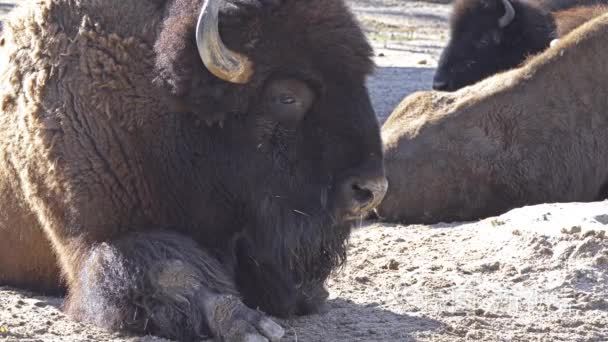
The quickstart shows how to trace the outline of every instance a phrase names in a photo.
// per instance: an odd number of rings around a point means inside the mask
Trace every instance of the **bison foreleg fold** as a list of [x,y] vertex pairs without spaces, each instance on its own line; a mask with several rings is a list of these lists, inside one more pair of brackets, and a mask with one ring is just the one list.
[[79,247],[81,266],[72,282],[66,305],[67,312],[79,319],[89,321],[108,328],[118,328],[141,333],[150,333],[181,340],[197,340],[212,336],[224,341],[277,341],[283,334],[282,328],[261,313],[245,306],[239,298],[229,271],[211,255],[203,250],[191,239],[173,233],[163,232],[130,233],[116,240]]

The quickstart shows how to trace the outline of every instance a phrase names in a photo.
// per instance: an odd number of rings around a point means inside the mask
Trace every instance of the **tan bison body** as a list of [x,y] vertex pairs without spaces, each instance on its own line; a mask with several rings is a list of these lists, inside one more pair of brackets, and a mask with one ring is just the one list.
[[496,214],[514,207],[543,202],[592,201],[607,195],[608,165],[608,14],[586,24],[565,37],[554,47],[534,58],[521,68],[500,74],[454,93],[434,92],[421,92],[411,95],[402,102],[382,127],[389,190],[377,213],[385,219],[410,223],[464,220],[471,220]]

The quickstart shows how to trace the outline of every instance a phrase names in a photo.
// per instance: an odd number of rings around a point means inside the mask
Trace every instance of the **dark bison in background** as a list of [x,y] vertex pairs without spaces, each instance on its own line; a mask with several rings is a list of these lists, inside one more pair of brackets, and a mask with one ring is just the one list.
[[109,327],[191,341],[210,335],[223,341],[276,341],[283,335],[283,329],[258,310],[280,317],[315,312],[328,296],[323,282],[345,260],[345,244],[352,222],[364,215],[381,200],[386,190],[379,129],[364,83],[373,66],[370,46],[342,0],[281,1],[157,0],[56,1],[24,3],[5,25],[5,43],[0,49],[0,284],[51,292],[68,288],[65,309],[72,317]]
[[390,187],[376,213],[386,220],[407,223],[434,223],[444,221],[469,221],[499,214],[513,208],[534,204],[557,202],[582,202],[602,200],[608,197],[608,74],[608,13],[587,23],[564,37],[553,47],[531,59],[523,67],[499,74],[454,92],[421,91],[406,98],[382,126],[386,172]]
[[548,1],[537,3],[524,0],[455,0],[450,20],[450,40],[441,55],[433,80],[433,90],[453,91],[476,82],[491,75],[516,67],[521,64],[530,56],[545,50],[553,40],[563,36],[585,22],[608,11],[608,7],[598,4],[605,0],[589,1]]

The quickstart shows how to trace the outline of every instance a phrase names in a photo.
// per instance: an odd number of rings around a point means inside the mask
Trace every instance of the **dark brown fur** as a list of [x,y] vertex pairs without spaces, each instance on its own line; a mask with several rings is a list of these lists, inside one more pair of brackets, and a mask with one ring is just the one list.
[[[276,339],[263,314],[250,308],[281,316],[314,312],[326,299],[324,281],[345,259],[345,245],[353,218],[353,199],[359,182],[383,178],[382,152],[378,125],[364,85],[366,75],[372,70],[371,49],[342,0],[284,1],[235,14],[222,11],[220,19],[221,37],[230,48],[247,54],[256,65],[252,81],[242,86],[219,80],[205,69],[194,45],[194,25],[202,0],[52,0],[42,3],[25,3],[6,25],[6,43],[0,54],[0,208],[0,284],[53,292],[67,285],[66,311],[74,317],[110,328],[122,328],[192,341],[209,335],[235,342],[254,334]],[[311,108],[294,128],[265,113],[263,89],[279,78],[305,82],[317,96]]]
[[456,0],[450,19],[450,41],[443,51],[434,77],[433,88],[437,90],[453,91],[476,82],[486,77],[521,65],[527,58],[543,51],[550,46],[551,41],[563,36],[580,25],[607,11],[608,7],[597,4],[582,4],[578,7],[576,2],[572,2],[569,7],[552,12],[536,3],[523,0],[509,0],[515,11],[514,19],[505,27],[499,27],[498,20],[505,14],[505,7],[501,0]]

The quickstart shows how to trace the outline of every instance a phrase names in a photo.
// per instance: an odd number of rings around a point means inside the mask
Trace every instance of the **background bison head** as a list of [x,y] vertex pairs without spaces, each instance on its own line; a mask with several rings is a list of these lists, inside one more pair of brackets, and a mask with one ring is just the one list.
[[550,13],[536,7],[532,4],[517,0],[455,0],[450,20],[450,39],[440,58],[433,82],[433,88],[437,90],[452,91],[474,83],[495,73],[516,67],[525,60],[528,55],[540,52],[549,46],[551,40],[555,34],[555,24]]
[[[380,202],[386,190],[379,127],[364,84],[366,76],[372,69],[371,49],[358,26],[342,2],[331,0],[297,1],[286,0],[271,6],[254,7],[243,13],[219,12],[219,36],[214,9],[198,18],[197,4],[179,1],[174,4],[156,43],[158,82],[176,95],[175,107],[192,120],[181,119],[180,136],[185,141],[175,156],[175,165],[180,165],[181,197],[187,198],[195,217],[187,220],[195,223],[189,234],[199,234],[199,240],[209,248],[234,249],[237,284],[248,305],[276,314],[290,314],[294,311],[307,312],[306,305],[296,305],[293,300],[307,302],[313,296],[326,297],[321,283],[344,258],[344,243],[353,220],[359,219]],[[191,173],[201,180],[193,183]]]

